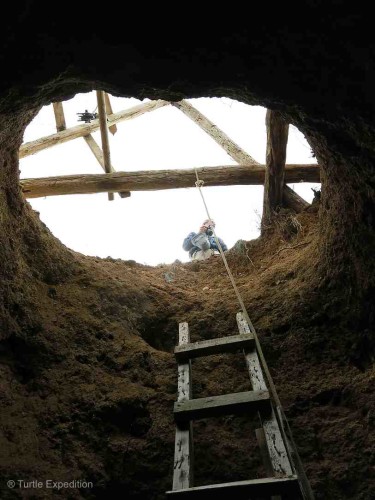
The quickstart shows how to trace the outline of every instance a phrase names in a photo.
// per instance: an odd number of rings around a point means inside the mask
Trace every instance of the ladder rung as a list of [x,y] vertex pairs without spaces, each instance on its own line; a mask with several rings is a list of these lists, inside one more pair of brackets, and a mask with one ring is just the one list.
[[242,392],[202,398],[187,400],[174,403],[174,415],[176,422],[189,421],[203,418],[214,417],[230,414],[253,414],[259,411],[264,412],[271,411],[270,399],[268,391],[248,391]]
[[270,496],[272,495],[293,494],[293,499],[301,499],[297,476],[292,476],[283,478],[267,478],[217,484],[171,491],[166,491],[167,495],[179,498],[184,498],[197,500],[204,499],[233,498],[237,500],[248,500],[250,495],[252,499],[254,495]]
[[239,349],[254,348],[254,338],[252,334],[242,334],[228,337],[212,339],[193,343],[188,343],[176,346],[174,351],[177,362],[181,363],[189,359],[198,357],[227,352],[233,352]]

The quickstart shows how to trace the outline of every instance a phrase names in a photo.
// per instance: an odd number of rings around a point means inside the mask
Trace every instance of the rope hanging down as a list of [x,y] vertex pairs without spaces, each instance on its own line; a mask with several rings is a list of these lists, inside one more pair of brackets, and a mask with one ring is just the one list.
[[[276,388],[263,353],[256,331],[251,321],[245,306],[241,295],[236,284],[229,266],[225,255],[215,231],[215,227],[211,227],[213,232],[216,244],[218,248],[239,303],[245,318],[254,337],[256,348],[260,361],[265,373],[276,408],[276,417],[279,423],[284,439],[292,466],[297,471],[300,484],[305,500],[314,500],[314,495],[303,467],[303,465],[297,450],[296,444],[293,438],[291,430],[280,400],[277,393]],[[202,191],[204,185],[204,181],[200,179],[196,168],[195,169],[196,180],[195,185],[198,189],[204,205],[208,219],[212,220]],[[284,427],[284,421],[288,432],[288,436],[286,435]],[[291,453],[294,455],[292,460]]]

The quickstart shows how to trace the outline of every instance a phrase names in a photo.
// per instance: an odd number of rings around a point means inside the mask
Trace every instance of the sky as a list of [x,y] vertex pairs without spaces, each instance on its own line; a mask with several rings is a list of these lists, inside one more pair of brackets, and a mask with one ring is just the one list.
[[[189,232],[198,230],[207,215],[198,189],[194,185],[190,188],[155,191],[132,192],[130,198],[120,198],[117,192],[113,201],[108,201],[107,193],[54,196],[27,200],[55,236],[66,246],[85,255],[134,261],[147,265],[170,264],[176,261],[189,262],[188,253],[182,249],[182,242]],[[173,169],[189,169],[195,167],[230,165],[237,165],[218,144],[179,110],[172,106],[166,106],[136,118],[117,124],[117,133],[109,136],[112,166],[118,171]],[[216,222],[216,233],[231,249],[238,240],[251,240],[259,237],[263,198],[263,186],[226,186],[222,187],[203,187],[203,192],[210,215]],[[201,98],[187,100],[211,120],[258,162],[265,163],[266,145],[265,108],[247,105],[228,98]],[[78,174],[98,174],[104,172],[82,137],[45,150],[20,160],[21,179]],[[26,129],[23,142],[28,142],[57,132],[52,104],[43,108]],[[80,124],[77,113],[86,111],[97,112],[96,92],[77,95],[63,104],[67,128]],[[304,137],[294,126],[290,126],[287,153],[287,163],[317,163]],[[148,101],[110,96],[113,112],[117,112]],[[289,186],[310,203],[313,198],[313,190],[318,184],[298,183]],[[100,131],[91,134],[101,147]]]

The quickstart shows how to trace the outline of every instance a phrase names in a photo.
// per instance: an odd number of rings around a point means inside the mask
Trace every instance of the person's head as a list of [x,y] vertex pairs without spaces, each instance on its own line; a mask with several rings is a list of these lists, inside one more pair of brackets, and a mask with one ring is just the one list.
[[215,228],[215,222],[211,219],[206,219],[202,224],[200,228],[200,232],[207,232],[207,230],[211,228]]
[[214,227],[216,226],[215,222],[211,219],[206,219],[202,224],[202,226],[204,226],[208,228],[209,227]]

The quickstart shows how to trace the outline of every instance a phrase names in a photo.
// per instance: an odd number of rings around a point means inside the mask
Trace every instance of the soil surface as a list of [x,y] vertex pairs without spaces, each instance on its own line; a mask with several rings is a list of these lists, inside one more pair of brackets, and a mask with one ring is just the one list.
[[[114,498],[161,500],[172,484],[175,427],[173,417],[177,386],[177,366],[173,354],[180,322],[188,322],[192,341],[237,334],[236,313],[241,310],[221,257],[212,257],[205,262],[181,263],[151,267],[128,261],[87,257],[68,250],[61,246],[64,268],[35,280],[28,299],[33,309],[24,309],[24,329],[2,341],[0,355],[1,364],[0,471],[2,484],[9,480],[42,481],[43,487],[3,488],[1,498],[62,498],[81,499]],[[250,317],[257,331],[304,466],[317,500],[371,500],[374,496],[374,371],[363,339],[355,341],[336,292],[331,296],[327,287],[320,289],[316,266],[317,207],[313,206],[297,217],[287,212],[280,214],[275,229],[257,240],[237,242],[225,255]],[[254,435],[260,421],[251,417],[225,417],[194,422],[195,464],[195,485],[266,477]],[[200,397],[250,390],[244,355],[238,353],[212,356],[193,361],[193,397]],[[65,481],[91,481],[93,485],[59,490],[45,487],[46,480]]]

